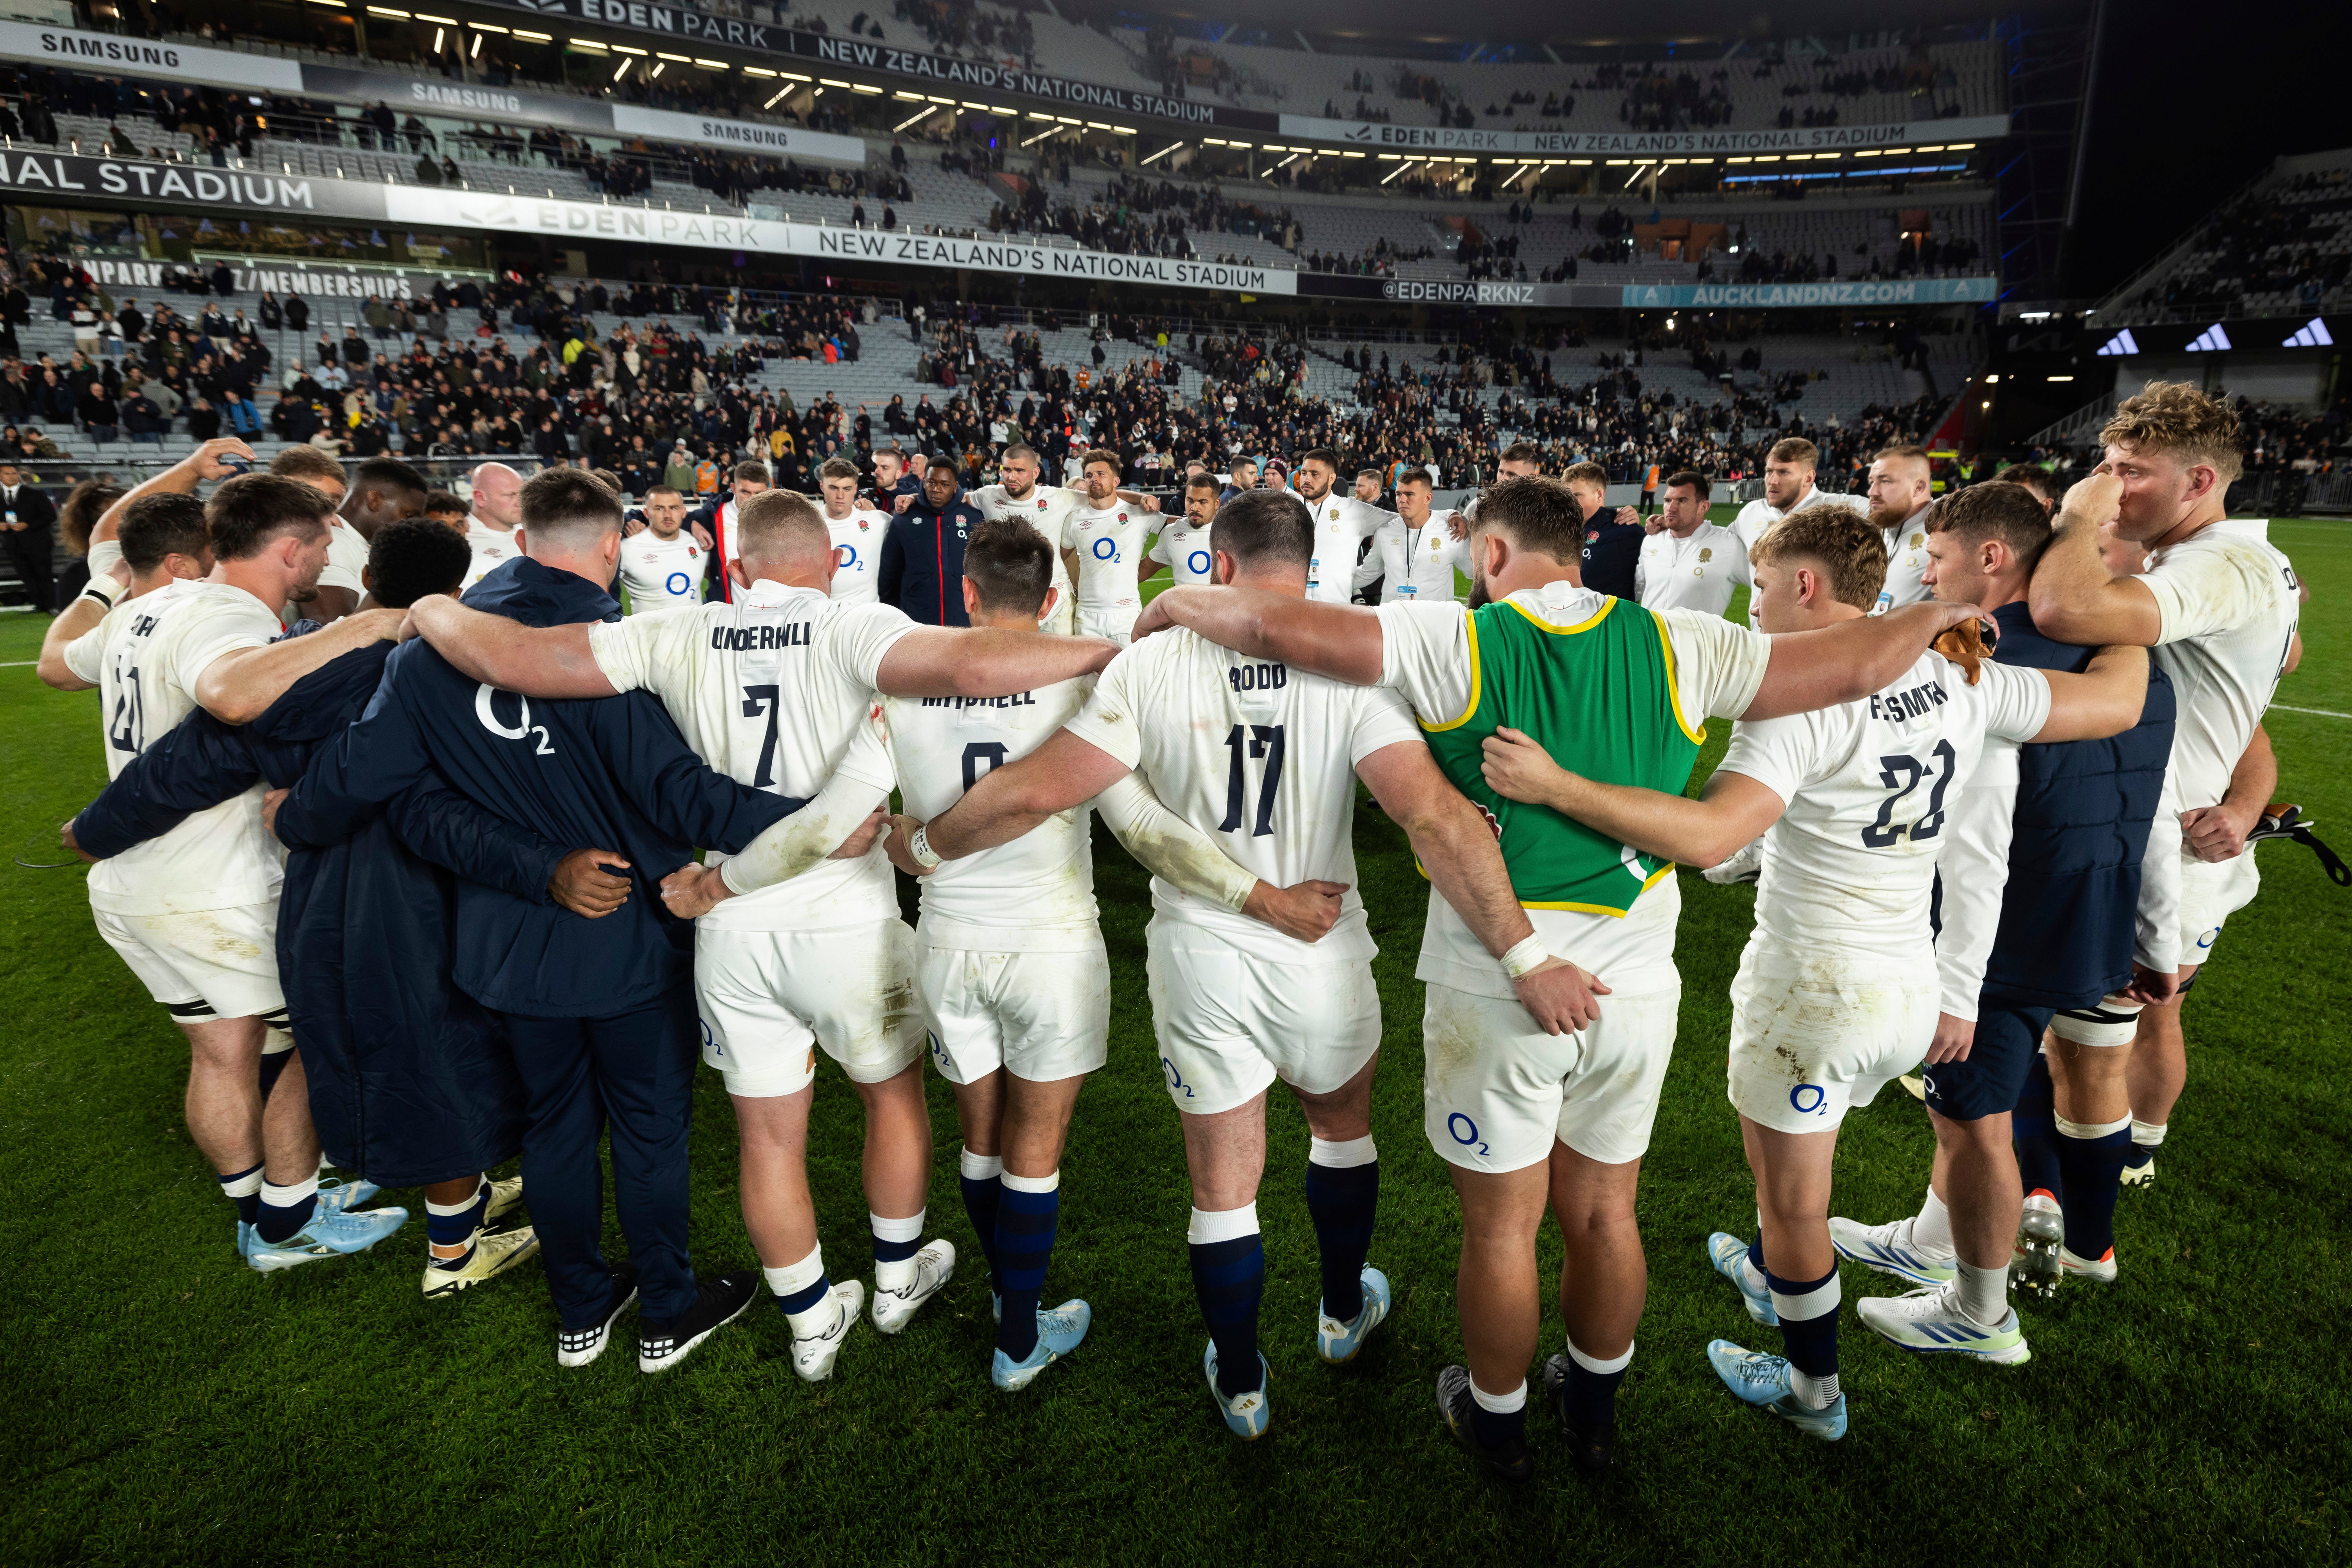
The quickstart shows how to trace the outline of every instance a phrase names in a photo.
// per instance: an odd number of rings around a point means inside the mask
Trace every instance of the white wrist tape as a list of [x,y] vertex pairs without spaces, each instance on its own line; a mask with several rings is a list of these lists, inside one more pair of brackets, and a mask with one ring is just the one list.
[[117,588],[111,576],[92,579],[83,589],[81,596],[96,599],[110,610],[120,602],[121,594],[127,591]]
[[928,825],[917,828],[909,840],[909,850],[915,859],[927,869],[933,868],[940,865],[943,858],[931,849],[928,837]]
[[1532,933],[1502,954],[1500,961],[1510,979],[1517,981],[1551,958],[1538,933]]

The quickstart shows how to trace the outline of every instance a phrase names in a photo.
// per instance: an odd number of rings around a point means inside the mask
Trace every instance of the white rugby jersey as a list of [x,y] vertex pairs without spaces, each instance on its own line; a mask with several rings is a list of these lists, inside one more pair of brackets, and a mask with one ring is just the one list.
[[628,595],[631,615],[665,612],[700,604],[707,556],[701,546],[684,531],[666,541],[649,529],[621,541],[619,576]]
[[[1864,496],[1826,493],[1810,486],[1790,508],[1778,509],[1760,497],[1745,504],[1729,527],[1751,559],[1757,541],[1771,525],[1790,513],[1814,504],[1839,505],[1865,517],[1868,511],[1868,500]],[[1760,607],[1751,592],[1748,613],[1749,624],[1756,626]]]
[[318,580],[318,586],[345,589],[357,596],[365,593],[362,574],[369,562],[371,546],[356,529],[337,517],[330,521],[328,563]]
[[1887,548],[1888,564],[1883,590],[1870,614],[1880,615],[1893,609],[1927,601],[1933,595],[1922,580],[1929,563],[1927,547],[1927,516],[1929,507],[1923,507],[1894,528],[1882,531]]
[[1664,529],[1645,537],[1636,563],[1636,596],[1643,607],[1654,610],[1687,609],[1719,617],[1724,613],[1735,586],[1754,584],[1747,549],[1735,531],[1703,520],[1685,540]]
[[472,556],[467,574],[463,582],[460,592],[470,588],[490,572],[524,552],[520,531],[500,531],[469,513],[467,519],[466,536]]
[[1422,743],[1410,711],[1391,692],[1339,683],[1271,661],[1251,660],[1178,627],[1151,637],[1118,655],[1099,677],[1095,691],[1068,731],[1140,773],[1170,812],[1212,837],[1227,857],[1276,888],[1317,879],[1347,884],[1340,919],[1321,942],[1309,944],[1153,879],[1155,918],[1201,929],[1266,962],[1320,963],[1365,960],[1376,953],[1359,893],[1351,844],[1357,763],[1390,744]]
[[1720,769],[1754,778],[1786,802],[1784,814],[1766,833],[1751,949],[1811,959],[1847,954],[1910,962],[1925,959],[1931,941],[1928,912],[1937,856],[1951,842],[1961,798],[1978,767],[1989,736],[2027,742],[2048,722],[2052,689],[2041,671],[1984,662],[1976,686],[1941,654],[1929,650],[1885,690],[1825,710],[1736,724]]
[[1073,601],[1073,589],[1062,554],[1073,547],[1069,522],[1074,514],[1086,506],[1084,492],[1041,483],[1034,484],[1028,494],[1015,500],[1000,482],[967,493],[966,500],[991,520],[1016,517],[1036,528],[1053,549],[1053,585],[1059,590],[1057,604],[1069,605]]
[[1197,526],[1181,513],[1162,516],[1160,531],[1149,553],[1149,559],[1170,566],[1173,585],[1203,585],[1211,584],[1213,565],[1212,525]]
[[[601,670],[617,690],[646,689],[660,698],[689,745],[709,766],[744,784],[790,796],[814,797],[835,772],[846,770],[873,785],[877,805],[895,782],[882,747],[852,743],[870,735],[875,680],[887,649],[916,625],[893,605],[842,604],[821,592],[761,579],[730,603],[709,603],[689,611],[599,624],[590,629],[591,648]],[[722,902],[705,919],[716,929],[760,931],[823,930],[898,917],[890,864],[878,841],[867,855],[853,860],[826,860],[795,879]]]
[[[245,590],[225,584],[176,580],[153,592],[122,603],[64,651],[65,664],[78,679],[99,686],[110,778],[198,706],[192,692],[203,670],[226,653],[268,645],[284,629],[277,615]],[[188,816],[173,830],[90,867],[87,883],[93,910],[134,916],[212,910],[268,902],[278,895],[283,857],[260,820],[264,786],[257,784],[241,795]]]
[[[1089,951],[1097,942],[1087,805],[1056,814],[1016,839],[944,863],[919,880],[922,913],[919,932],[929,945],[992,951]],[[1032,752],[1080,710],[1094,684],[1090,677],[997,698],[887,698],[883,701],[892,758],[907,814],[927,822],[941,816],[992,770]]]
[[[1575,961],[1623,995],[1658,991],[1679,984],[1672,952],[1680,903],[1677,878],[1664,876],[1640,895],[1625,916],[1538,909],[1526,910],[1549,952]],[[1402,693],[1422,722],[1433,728],[1458,724],[1469,710],[1479,676],[1468,633],[1471,614],[1465,605],[1395,604],[1378,610],[1383,636],[1381,686]],[[1735,717],[1752,702],[1769,664],[1770,638],[1720,617],[1678,609],[1657,614],[1672,654],[1681,712],[1696,724],[1707,716]],[[1517,994],[1502,966],[1433,887],[1416,977],[1476,994],[1507,1000]],[[1604,613],[1641,613],[1637,606],[1561,580],[1509,595],[1509,603],[1554,629],[1574,628]]]
[[1077,605],[1083,611],[1139,606],[1139,567],[1143,556],[1145,540],[1158,518],[1116,499],[1110,507],[1098,510],[1081,506],[1070,518],[1070,545],[1078,554]]
[[854,507],[847,518],[836,520],[826,512],[824,518],[837,562],[830,588],[830,597],[838,602],[863,604],[878,603],[877,567],[890,519],[889,514],[864,507]]
[[1468,541],[1454,539],[1448,515],[1433,511],[1424,525],[1412,529],[1399,516],[1391,514],[1373,535],[1373,549],[1356,568],[1351,586],[1360,590],[1376,577],[1383,578],[1381,602],[1452,603],[1457,596],[1456,573],[1469,571]]
[[2267,521],[2219,521],[2152,554],[2142,578],[2160,610],[2159,634],[2151,656],[2175,684],[2178,719],[2168,778],[2182,811],[2218,805],[2275,691],[2300,616],[2298,581],[2288,559],[2267,542]]
[[1310,601],[1344,605],[1350,601],[1360,543],[1397,515],[1334,491],[1308,506],[1314,521],[1314,554],[1309,565],[1307,595]]

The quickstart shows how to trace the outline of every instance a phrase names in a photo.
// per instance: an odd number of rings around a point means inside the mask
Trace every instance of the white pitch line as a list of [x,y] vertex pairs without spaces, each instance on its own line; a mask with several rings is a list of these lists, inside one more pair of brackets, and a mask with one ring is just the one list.
[[37,664],[37,660],[33,661],[10,661],[4,663],[0,663],[0,668],[19,668],[31,667]]
[[2347,720],[2352,720],[2352,713],[2342,712],[2334,710],[2318,710],[2277,704],[2270,705],[2284,711]]

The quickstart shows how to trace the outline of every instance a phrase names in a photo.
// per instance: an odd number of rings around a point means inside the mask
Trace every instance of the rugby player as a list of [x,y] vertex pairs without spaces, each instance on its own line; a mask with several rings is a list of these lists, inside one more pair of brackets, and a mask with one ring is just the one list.
[[[284,1093],[261,1093],[264,1028],[286,1028],[275,947],[281,866],[262,823],[259,784],[91,869],[88,887],[100,931],[186,1034],[193,1057],[185,1108],[190,1132],[238,1209],[238,1248],[254,1268],[267,1271],[365,1249],[405,1223],[404,1209],[354,1213],[319,1199],[319,1148],[299,1060],[282,1068]],[[318,489],[269,474],[244,474],[223,482],[205,509],[202,531],[180,493],[160,485],[125,510],[121,543],[137,592],[76,633],[118,588],[111,577],[93,580],[83,598],[53,624],[37,666],[42,679],[59,690],[99,689],[110,778],[198,707],[232,724],[252,721],[300,678],[352,648],[397,636],[403,611],[362,612],[314,635],[283,641],[276,607],[307,595],[326,565],[331,506]],[[221,448],[210,443],[180,468],[189,475],[217,468]]]
[[648,489],[645,500],[646,527],[623,538],[618,579],[626,595],[628,614],[636,615],[691,607],[701,603],[708,567],[707,550],[682,529],[686,511],[683,499],[674,488],[664,485]]
[[1160,530],[1143,564],[1142,580],[1147,582],[1164,567],[1178,586],[1209,583],[1213,559],[1209,534],[1219,507],[1220,487],[1213,476],[1196,470],[1186,479],[1181,514],[1161,517]]
[[[838,1062],[866,1106],[867,1132],[864,1167],[875,1268],[872,1319],[880,1331],[895,1334],[953,1275],[953,1245],[922,1241],[931,1141],[920,1076],[922,1014],[915,994],[915,936],[899,918],[889,861],[866,824],[895,782],[868,718],[877,695],[1002,698],[1095,672],[1113,651],[1104,641],[1000,630],[919,626],[893,605],[834,601],[827,591],[836,558],[822,512],[804,497],[779,489],[751,500],[738,517],[737,599],[677,616],[534,629],[429,598],[413,611],[422,634],[474,679],[541,700],[645,690],[657,696],[698,755],[751,789],[816,797],[787,838],[822,838],[817,856],[722,903],[724,866],[666,888],[672,910],[699,915],[694,959],[707,1064],[723,1074],[741,1133],[741,1206],[766,1279],[791,1326],[795,1372],[811,1382],[828,1377],[866,1294],[855,1279],[835,1285],[826,1274],[805,1179],[804,1151],[817,1048]],[[855,802],[836,813],[819,788],[838,778]],[[757,866],[770,847],[759,843],[744,856]]]
[[[1764,495],[1745,504],[1730,526],[1751,554],[1757,539],[1775,521],[1811,504],[1826,503],[1865,513],[1869,505],[1865,498],[1821,491],[1814,487],[1820,449],[1810,440],[1793,437],[1776,441],[1768,451],[1763,472]],[[1756,624],[1752,604],[1749,622]]]
[[[2060,741],[2112,734],[2138,721],[2147,664],[2137,649],[2105,650],[2083,676],[1956,663],[1931,649],[1878,692],[1823,710],[1739,722],[1702,796],[1593,782],[1561,769],[1538,744],[1507,731],[1486,742],[1486,777],[1505,796],[1559,811],[1636,851],[1704,866],[1767,834],[1754,930],[1733,985],[1728,1088],[1757,1187],[1759,1234],[1749,1243],[1718,1231],[1706,1243],[1712,1264],[1738,1287],[1754,1321],[1781,1328],[1787,1356],[1751,1352],[1727,1340],[1709,1343],[1708,1359],[1735,1394],[1822,1440],[1842,1438],[1849,1425],[1835,1350],[1839,1291],[1828,1205],[1837,1133],[1845,1115],[1920,1059],[1941,1060],[1929,904],[1949,816],[1988,738]],[[1765,633],[1814,632],[1870,615],[1885,579],[1884,538],[1845,509],[1819,505],[1780,521],[1759,540],[1753,562]],[[1994,1311],[1977,1353],[2004,1363],[2026,1359],[2023,1337],[2001,1286],[2013,1215],[1989,1282]]]
[[1066,634],[1075,629],[1077,602],[1066,552],[1070,550],[1069,517],[1081,507],[1081,492],[1042,483],[1043,462],[1034,447],[1018,443],[1007,446],[1001,456],[999,482],[972,491],[966,499],[991,521],[1018,516],[1045,538],[1054,553],[1054,605],[1045,629]]
[[1293,480],[1297,496],[1309,508],[1316,528],[1314,558],[1309,564],[1306,590],[1310,600],[1342,605],[1350,602],[1360,542],[1398,516],[1352,497],[1334,493],[1340,463],[1337,452],[1319,447],[1302,455]]
[[1603,466],[1591,461],[1571,465],[1561,477],[1584,512],[1583,542],[1580,552],[1578,582],[1601,593],[1622,598],[1639,599],[1636,583],[1639,555],[1645,539],[1637,510],[1628,505],[1609,512],[1605,500],[1609,479]]
[[[1498,960],[1441,889],[1434,889],[1416,974],[1426,982],[1424,1133],[1453,1169],[1465,1231],[1456,1297],[1470,1365],[1440,1374],[1440,1403],[1449,1425],[1493,1472],[1517,1479],[1533,1472],[1524,1442],[1525,1376],[1539,1331],[1535,1244],[1548,1196],[1565,1242],[1560,1299],[1570,1345],[1545,1366],[1546,1388],[1581,1469],[1604,1468],[1614,1439],[1614,1396],[1629,1363],[1647,1279],[1633,1206],[1636,1184],[1675,1033],[1681,983],[1672,957],[1680,896],[1670,866],[1542,808],[1528,809],[1486,784],[1481,742],[1507,721],[1586,776],[1677,792],[1688,782],[1708,714],[1762,719],[1846,702],[1890,685],[1962,611],[1934,605],[1776,639],[1688,610],[1650,614],[1577,585],[1582,510],[1559,480],[1517,478],[1485,492],[1472,540],[1474,590],[1469,605],[1321,606],[1244,589],[1166,591],[1146,609],[1139,632],[1177,624],[1249,658],[1401,691],[1411,702],[1448,778],[1500,823],[1502,856],[1535,933]],[[1527,974],[1597,975],[1591,992],[1566,1022],[1521,1005]]]
[[736,540],[741,507],[751,498],[767,490],[771,482],[768,466],[757,460],[737,461],[730,474],[730,492],[724,496],[715,496],[688,515],[695,539],[708,551],[719,598],[731,597],[733,580],[727,568],[738,552]]
[[1457,597],[1456,573],[1467,565],[1467,548],[1454,531],[1451,515],[1444,520],[1433,519],[1433,481],[1426,470],[1415,467],[1400,474],[1395,488],[1397,509],[1374,532],[1371,551],[1356,568],[1352,586],[1362,591],[1376,579],[1382,581],[1381,602],[1452,602]]
[[1643,542],[1635,570],[1635,596],[1647,610],[1687,608],[1719,616],[1726,612],[1734,586],[1753,584],[1747,548],[1735,531],[1707,520],[1711,484],[1706,476],[1687,469],[1667,477],[1662,486],[1663,508]]
[[478,465],[470,475],[470,507],[464,528],[473,555],[463,588],[469,589],[490,572],[525,553],[520,510],[521,475],[504,463],[491,462]]
[[1867,498],[1869,521],[1881,531],[1888,562],[1886,579],[1874,613],[1922,601],[1931,595],[1923,579],[1928,567],[1927,515],[1933,501],[1930,459],[1924,447],[1906,445],[1886,447],[1875,456],[1869,470]]
[[1097,448],[1084,453],[1082,473],[1086,499],[1066,518],[1067,543],[1062,546],[1066,573],[1076,583],[1077,635],[1125,644],[1141,606],[1139,581],[1149,563],[1144,546],[1158,506],[1129,502],[1118,488],[1122,463],[1117,452]]
[[[2173,683],[2179,713],[2167,784],[2182,828],[2178,984],[2169,998],[2141,1008],[2128,1073],[2133,1145],[2125,1179],[2148,1182],[2187,1074],[2180,1007],[2228,919],[2260,890],[2256,857],[2242,852],[2245,837],[2275,789],[2275,763],[2259,727],[2295,645],[2301,588],[2291,563],[2267,541],[2265,521],[2226,521],[2225,495],[2242,468],[2240,424],[2227,401],[2184,384],[2155,382],[2121,403],[2100,434],[2105,457],[2096,472],[2068,490],[2050,546],[2035,566],[2028,600],[2034,624],[2051,639],[2079,645],[2126,643],[2150,647]],[[2114,576],[2101,556],[2101,529],[2111,522],[2116,534],[2149,551],[2145,574]]]
[[870,604],[878,600],[876,572],[883,542],[887,534],[890,514],[857,504],[858,469],[850,460],[837,457],[826,460],[820,469],[819,483],[826,525],[835,551],[836,565],[828,594],[836,600]]
[[[1338,924],[1318,942],[1286,935],[1157,880],[1149,964],[1156,1033],[1169,1091],[1181,1116],[1193,1206],[1187,1233],[1195,1289],[1211,1333],[1203,1371],[1227,1426],[1245,1440],[1264,1435],[1270,1419],[1267,1366],[1256,1342],[1266,1264],[1255,1205],[1265,1158],[1265,1092],[1278,1078],[1299,1102],[1310,1132],[1307,1193],[1322,1257],[1318,1352],[1329,1363],[1351,1360],[1391,1309],[1386,1276],[1368,1263],[1379,1181],[1369,1106],[1380,1037],[1380,1006],[1369,963],[1375,952],[1357,890],[1351,839],[1355,779],[1361,777],[1454,904],[1466,910],[1482,958],[1519,957],[1535,938],[1513,902],[1491,831],[1434,767],[1402,703],[1388,693],[1349,688],[1264,658],[1239,658],[1194,635],[1179,632],[1134,647],[1113,663],[1082,712],[1031,754],[984,777],[949,811],[908,837],[906,850],[919,865],[950,862],[1011,840],[1139,771],[1165,805],[1272,885],[1322,882],[1340,889]],[[1303,605],[1316,527],[1297,498],[1263,490],[1227,502],[1216,521],[1214,588],[1170,592]],[[1590,1017],[1591,999],[1575,970],[1558,962],[1528,968],[1517,994],[1558,1028]]]

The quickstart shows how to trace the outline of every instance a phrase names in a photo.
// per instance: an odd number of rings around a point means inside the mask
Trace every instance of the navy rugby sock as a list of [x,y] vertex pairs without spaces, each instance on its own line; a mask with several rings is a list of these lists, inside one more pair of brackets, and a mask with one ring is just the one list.
[[1321,1268],[1322,1311],[1343,1323],[1353,1321],[1364,1309],[1360,1277],[1370,1250],[1379,1192],[1379,1166],[1372,1136],[1332,1143],[1312,1138],[1305,1186],[1306,1202],[1318,1237]]
[[2018,1162],[2022,1188],[2027,1193],[2045,1190],[2064,1207],[2072,1208],[2065,1187],[2054,1121],[2054,1091],[2046,1056],[2036,1052],[2012,1117],[2012,1142]]
[[960,1190],[967,1214],[990,1268],[992,1289],[1003,1294],[998,1268],[996,1235],[1002,1192],[1002,1160],[1000,1156],[976,1154],[967,1145],[961,1153]]
[[1265,1279],[1265,1258],[1254,1203],[1235,1210],[1210,1212],[1193,1209],[1188,1234],[1190,1262],[1196,1293],[1218,1354],[1218,1387],[1229,1398],[1263,1386],[1257,1340],[1257,1322]]
[[2080,1124],[2062,1120],[2055,1124],[2057,1161],[2065,1179],[2067,1198],[2063,1205],[2064,1245],[2075,1257],[2095,1261],[2104,1257],[2114,1246],[2113,1220],[2124,1169],[2132,1148],[2130,1118],[2126,1115],[2106,1124]]
[[1776,1274],[1767,1273],[1773,1305],[1780,1317],[1786,1355],[1791,1369],[1791,1388],[1801,1403],[1816,1409],[1825,1408],[1838,1399],[1837,1319],[1841,1300],[1838,1274],[1834,1265],[1826,1275],[1810,1281],[1790,1280]]
[[261,1189],[259,1211],[256,1222],[256,1235],[261,1242],[275,1245],[290,1239],[307,1225],[314,1213],[319,1182],[315,1172],[299,1182],[281,1186],[265,1181]]
[[1002,1310],[996,1346],[1015,1363],[1024,1361],[1034,1352],[1037,1339],[1036,1318],[1057,1227],[1060,1182],[1056,1172],[1041,1178],[1025,1178],[1007,1172],[1003,1176],[993,1256],[998,1260]]
[[257,1163],[246,1171],[217,1175],[224,1194],[236,1204],[240,1223],[252,1224],[258,1218],[263,1173],[263,1166]]

